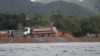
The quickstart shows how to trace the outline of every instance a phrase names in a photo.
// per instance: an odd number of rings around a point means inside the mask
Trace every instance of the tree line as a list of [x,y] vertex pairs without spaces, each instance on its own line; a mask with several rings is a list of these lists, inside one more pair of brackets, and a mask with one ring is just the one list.
[[72,15],[66,15],[59,13],[55,13],[48,17],[42,14],[38,13],[36,13],[32,19],[26,20],[26,15],[22,13],[18,14],[0,14],[0,30],[7,30],[12,29],[17,30],[21,30],[25,27],[31,27],[46,26],[51,26],[49,25],[51,21],[54,22],[54,26],[56,26],[58,30],[64,33],[70,33],[76,36],[81,36],[87,34],[85,33],[90,33],[99,34],[100,32],[100,16],[91,16],[87,18],[81,19],[78,18]]

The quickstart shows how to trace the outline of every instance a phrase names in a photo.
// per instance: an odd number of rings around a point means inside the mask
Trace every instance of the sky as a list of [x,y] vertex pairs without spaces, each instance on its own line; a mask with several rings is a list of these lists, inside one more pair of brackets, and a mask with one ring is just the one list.
[[54,1],[72,1],[83,2],[85,0],[29,0],[32,2],[42,2],[46,3]]

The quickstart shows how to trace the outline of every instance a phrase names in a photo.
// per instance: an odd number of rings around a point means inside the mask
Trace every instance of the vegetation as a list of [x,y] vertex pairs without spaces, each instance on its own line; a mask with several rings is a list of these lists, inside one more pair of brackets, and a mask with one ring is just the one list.
[[59,14],[55,14],[51,16],[51,20],[55,22],[55,26],[61,31],[65,33],[66,32],[68,32],[72,34],[75,34],[81,31],[81,27],[79,26],[81,26],[79,20],[74,17],[75,16],[70,15],[68,16],[64,15],[57,13]]
[[49,20],[46,16],[41,15],[43,14],[36,13],[36,15],[32,18],[34,19],[30,19],[27,24],[27,22],[26,21],[26,26],[30,26],[32,27],[35,26],[33,27],[44,26],[48,26],[50,22],[50,18]]
[[45,26],[49,26],[49,24],[52,20],[55,24],[54,25],[59,29],[57,30],[64,32],[62,33],[66,33],[67,32],[72,34],[76,36],[81,36],[86,34],[87,33],[93,33],[97,34],[100,33],[100,16],[92,16],[88,18],[82,19],[78,19],[77,17],[70,15],[64,15],[60,13],[57,13],[53,14],[49,17],[47,17],[42,14],[36,13],[34,17],[32,18],[34,19],[26,20],[26,18],[25,14],[21,13],[22,14],[0,14],[0,30],[6,30],[13,29],[17,29],[21,30],[25,27],[30,27]]
[[13,29],[18,29],[20,23],[21,24],[22,24],[23,27],[25,22],[25,18],[26,18],[24,14],[21,13],[21,14],[16,15],[18,14],[0,14],[0,30]]
[[93,16],[86,19],[83,19],[82,22],[81,27],[82,25],[83,31],[83,33],[88,33],[86,32],[91,33],[95,33],[97,35],[99,32],[100,34],[100,16]]

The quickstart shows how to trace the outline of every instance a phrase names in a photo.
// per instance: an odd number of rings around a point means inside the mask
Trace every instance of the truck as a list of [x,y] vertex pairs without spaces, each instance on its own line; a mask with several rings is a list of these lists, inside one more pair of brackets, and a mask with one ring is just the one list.
[[10,30],[0,31],[0,37],[24,37],[22,36],[27,37],[58,37],[62,35],[62,33],[58,31],[56,27],[52,26],[53,27],[25,27],[25,29],[23,30]]
[[24,33],[23,32],[24,36],[29,37],[57,37],[57,33],[58,31],[56,27],[26,27]]

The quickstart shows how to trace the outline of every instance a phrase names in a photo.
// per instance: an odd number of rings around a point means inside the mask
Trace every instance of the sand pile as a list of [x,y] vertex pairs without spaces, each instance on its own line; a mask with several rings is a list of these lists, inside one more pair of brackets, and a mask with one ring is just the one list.
[[70,42],[79,42],[79,40],[80,39],[76,38],[70,34],[68,33],[66,33],[62,36]]

